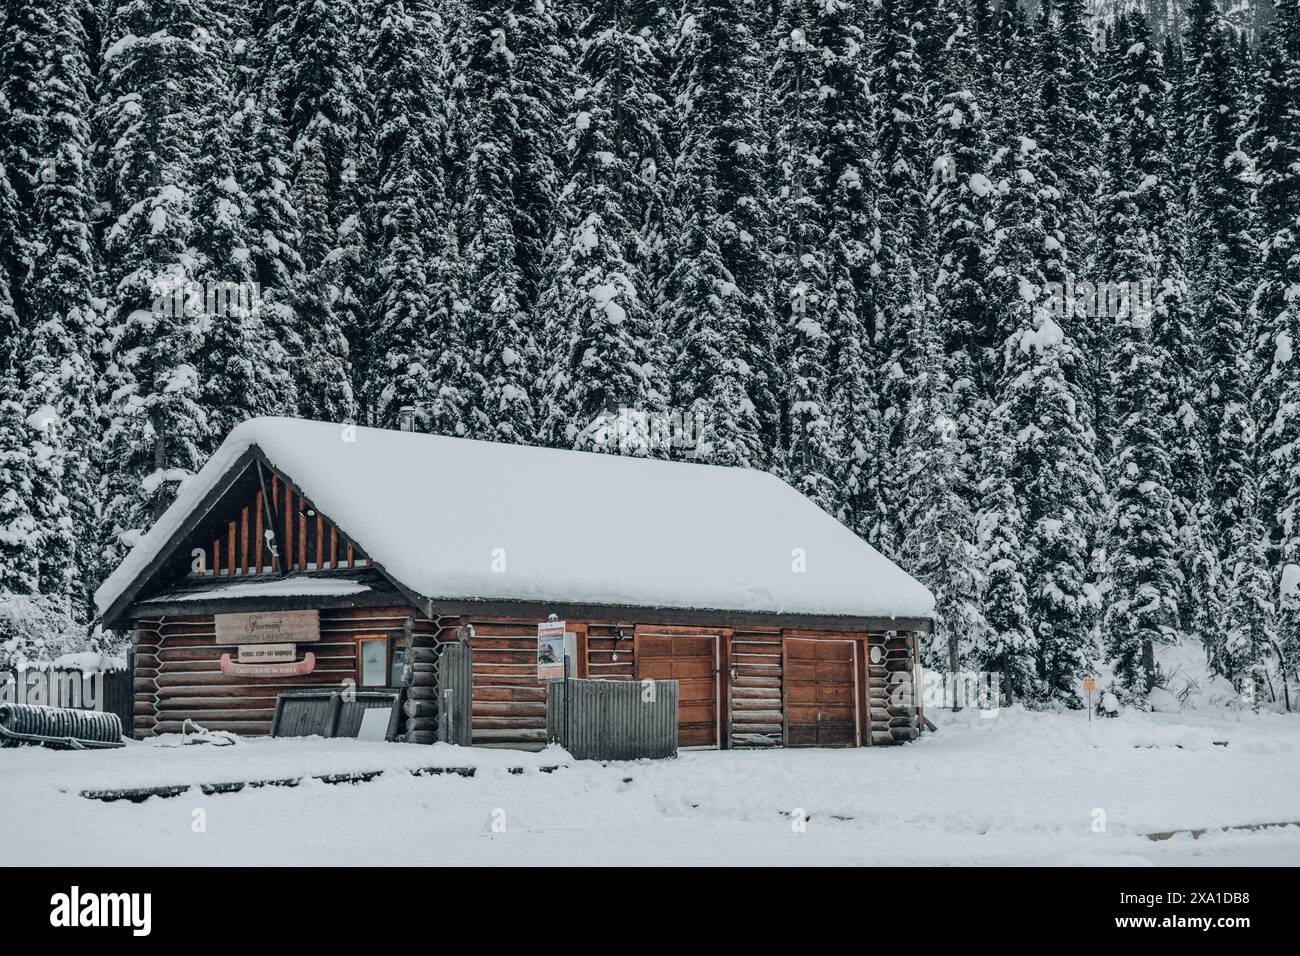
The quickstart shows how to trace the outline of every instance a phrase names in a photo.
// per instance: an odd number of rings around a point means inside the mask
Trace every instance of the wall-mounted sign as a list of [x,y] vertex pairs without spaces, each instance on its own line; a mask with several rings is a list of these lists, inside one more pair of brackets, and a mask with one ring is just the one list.
[[266,663],[295,661],[297,654],[296,644],[288,643],[281,644],[262,644],[240,645],[238,649],[238,658],[240,663]]
[[543,681],[564,679],[565,621],[550,621],[538,624],[538,679]]
[[265,663],[253,664],[232,661],[229,654],[223,654],[220,663],[220,669],[223,675],[258,678],[299,676],[312,673],[315,665],[315,654],[307,653],[302,661],[286,663]]
[[215,614],[216,644],[239,645],[276,643],[304,643],[319,641],[319,610],[294,610],[287,611],[222,614]]

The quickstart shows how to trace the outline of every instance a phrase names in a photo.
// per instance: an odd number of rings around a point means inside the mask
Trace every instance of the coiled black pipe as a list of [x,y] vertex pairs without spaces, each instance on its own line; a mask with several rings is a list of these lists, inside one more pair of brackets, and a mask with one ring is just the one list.
[[56,748],[79,749],[114,747],[123,746],[121,720],[116,714],[106,712],[21,704],[0,704],[0,746],[16,746],[24,744],[38,744]]

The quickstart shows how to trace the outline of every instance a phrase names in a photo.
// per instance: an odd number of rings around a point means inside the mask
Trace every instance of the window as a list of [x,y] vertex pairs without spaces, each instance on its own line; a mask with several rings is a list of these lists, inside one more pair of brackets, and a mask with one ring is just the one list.
[[399,687],[404,683],[407,655],[404,636],[398,635],[369,634],[357,637],[356,652],[358,686],[362,688],[376,688]]
[[389,672],[388,647],[389,642],[387,637],[364,637],[358,639],[357,656],[358,682],[360,687],[383,687],[388,686],[387,680]]
[[406,651],[405,647],[399,645],[392,647],[391,658],[389,686],[397,687],[405,684]]

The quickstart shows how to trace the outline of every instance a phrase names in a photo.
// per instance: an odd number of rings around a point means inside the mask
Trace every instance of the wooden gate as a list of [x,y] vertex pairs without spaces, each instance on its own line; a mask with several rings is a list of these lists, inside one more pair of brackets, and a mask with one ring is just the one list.
[[858,643],[851,640],[787,638],[785,642],[784,678],[785,682],[785,746],[790,747],[853,747],[861,745],[858,694]]
[[679,687],[678,743],[680,747],[718,748],[722,739],[721,724],[721,636],[717,634],[673,633],[638,629],[636,636],[636,675],[638,679],[676,680]]

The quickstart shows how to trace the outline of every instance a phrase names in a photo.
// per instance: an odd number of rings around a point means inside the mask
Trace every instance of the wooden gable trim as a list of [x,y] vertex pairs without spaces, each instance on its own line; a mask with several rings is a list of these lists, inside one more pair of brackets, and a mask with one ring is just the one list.
[[[100,617],[99,622],[107,629],[120,630],[130,626],[127,613],[143,590],[217,505],[252,466],[259,464],[275,475],[298,495],[302,495],[302,489],[272,464],[259,446],[251,444],[216,481],[208,492],[183,520],[153,558]],[[368,564],[381,574],[394,588],[427,617],[431,612],[431,602],[392,577],[379,562],[370,560]],[[279,564],[282,570],[288,566],[282,547]],[[350,542],[357,540],[348,529],[341,529]],[[183,602],[192,610],[198,602]],[[301,605],[303,597],[294,600]],[[149,613],[156,613],[155,608],[150,607]]]
[[[348,542],[348,554],[351,559],[352,543],[356,542],[364,547],[369,566],[375,568],[401,594],[427,617],[431,616],[431,604],[430,600],[411,589],[387,572],[381,563],[374,560],[368,547],[348,529],[343,527],[338,521],[331,517],[330,521],[334,528],[342,531]],[[274,466],[257,445],[251,445],[250,450],[261,464],[273,474],[300,499],[315,500],[286,474]],[[280,563],[282,569],[289,565],[282,547]],[[281,517],[277,509],[275,516],[278,521]]]

